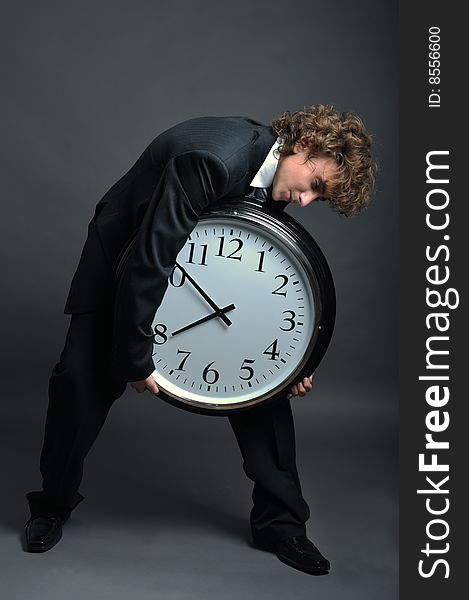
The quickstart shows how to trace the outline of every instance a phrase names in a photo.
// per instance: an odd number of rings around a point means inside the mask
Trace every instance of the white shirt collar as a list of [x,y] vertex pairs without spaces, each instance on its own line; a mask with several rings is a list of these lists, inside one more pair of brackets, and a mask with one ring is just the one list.
[[271,186],[273,181],[278,162],[278,157],[274,155],[275,151],[283,141],[281,138],[277,138],[257,173],[250,184],[253,187],[267,188]]

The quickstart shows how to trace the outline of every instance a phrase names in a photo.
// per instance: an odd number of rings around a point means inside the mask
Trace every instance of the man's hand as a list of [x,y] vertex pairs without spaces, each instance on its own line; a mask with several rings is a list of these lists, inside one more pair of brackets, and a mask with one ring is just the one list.
[[304,378],[302,382],[300,382],[292,387],[290,393],[286,396],[287,400],[296,395],[304,396],[308,392],[312,390],[313,384],[313,379],[315,372],[310,376]]
[[152,375],[143,380],[136,381],[134,382],[130,382],[130,385],[139,393],[143,393],[147,389],[155,395],[159,394],[159,389]]

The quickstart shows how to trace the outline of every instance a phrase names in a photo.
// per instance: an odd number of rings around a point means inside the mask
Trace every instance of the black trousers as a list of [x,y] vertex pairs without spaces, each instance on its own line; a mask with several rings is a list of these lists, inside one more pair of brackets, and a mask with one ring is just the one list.
[[[54,365],[49,382],[49,396],[44,441],[40,459],[40,470],[43,478],[42,491],[32,491],[26,494],[32,515],[60,513],[65,519],[83,498],[78,491],[83,475],[84,460],[104,423],[112,403],[123,394],[127,384],[111,377],[112,310],[72,314],[64,346],[58,363]],[[254,503],[250,518],[253,539],[262,542],[268,542],[296,535],[306,535],[305,523],[309,517],[309,508],[302,496],[296,465],[294,425],[289,401],[285,400],[274,406],[264,406],[228,417],[242,454],[244,471],[254,483],[252,498]]]

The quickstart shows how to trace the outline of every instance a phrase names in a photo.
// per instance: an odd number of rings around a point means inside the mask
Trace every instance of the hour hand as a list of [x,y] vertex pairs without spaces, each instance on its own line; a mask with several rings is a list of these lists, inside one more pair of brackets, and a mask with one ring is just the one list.
[[214,318],[224,316],[226,312],[233,310],[236,308],[234,304],[231,304],[227,306],[219,309],[208,315],[177,330],[171,333],[171,336],[174,336],[185,331]]

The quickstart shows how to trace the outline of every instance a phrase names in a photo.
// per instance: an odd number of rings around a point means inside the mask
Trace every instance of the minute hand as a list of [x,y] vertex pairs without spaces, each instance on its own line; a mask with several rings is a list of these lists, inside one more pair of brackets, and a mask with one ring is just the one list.
[[182,271],[185,276],[192,284],[195,288],[208,303],[216,312],[219,317],[228,325],[232,325],[232,322],[226,315],[208,295],[192,277],[187,272],[187,271],[176,262],[175,265]]

